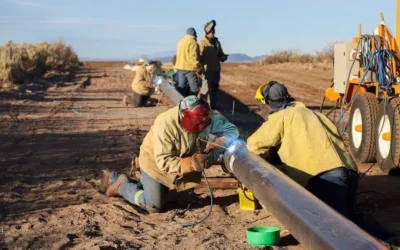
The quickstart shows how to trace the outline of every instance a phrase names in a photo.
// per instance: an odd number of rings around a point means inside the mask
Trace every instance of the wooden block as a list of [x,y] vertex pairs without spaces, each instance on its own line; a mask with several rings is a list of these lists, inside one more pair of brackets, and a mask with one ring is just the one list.
[[[208,177],[208,181],[212,189],[237,189],[238,187],[238,182],[236,179],[229,177]],[[207,189],[208,187],[206,182],[204,178],[203,178],[198,186],[195,187],[195,189]]]

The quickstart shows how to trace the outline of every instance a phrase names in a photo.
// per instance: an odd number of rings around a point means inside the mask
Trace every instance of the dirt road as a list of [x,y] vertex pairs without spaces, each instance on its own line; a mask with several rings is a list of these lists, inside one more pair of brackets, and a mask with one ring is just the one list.
[[[0,247],[12,249],[206,249],[254,249],[246,243],[246,228],[256,225],[275,225],[281,228],[282,244],[272,249],[304,249],[267,210],[250,211],[240,210],[236,190],[217,190],[213,192],[215,198],[212,214],[206,221],[194,227],[184,228],[167,222],[172,218],[180,222],[196,221],[206,214],[210,206],[208,190],[170,194],[169,212],[149,215],[118,198],[108,198],[97,192],[96,187],[100,183],[101,170],[106,168],[129,173],[132,158],[138,154],[140,144],[157,114],[171,107],[167,99],[162,98],[160,106],[132,109],[121,105],[123,94],[131,92],[132,72],[122,69],[123,64],[93,64],[71,75],[49,77],[49,81],[56,83],[45,91],[37,83],[24,86],[25,93],[14,95],[1,93],[0,110],[0,241]],[[331,84],[332,70],[298,65],[254,66],[234,64],[224,65],[221,84],[222,90],[221,96],[223,113],[241,126],[241,134],[245,137],[262,122],[261,111],[253,97],[259,83],[274,79],[285,82],[294,96],[311,107],[317,107],[322,99],[324,89]],[[378,168],[374,168],[363,180],[362,190],[372,189],[394,197],[399,191],[397,181],[391,177],[382,176]],[[379,215],[392,230],[399,230],[399,219],[394,212],[390,214],[379,209]],[[224,173],[218,167],[209,172],[209,176],[219,176]],[[390,208],[399,208],[399,202],[391,201]],[[388,201],[380,199],[380,205],[388,206]],[[192,200],[190,209],[182,214],[187,206]],[[90,113],[74,113],[71,107],[76,111]],[[154,103],[160,95],[154,95]],[[362,170],[369,167],[360,165]]]

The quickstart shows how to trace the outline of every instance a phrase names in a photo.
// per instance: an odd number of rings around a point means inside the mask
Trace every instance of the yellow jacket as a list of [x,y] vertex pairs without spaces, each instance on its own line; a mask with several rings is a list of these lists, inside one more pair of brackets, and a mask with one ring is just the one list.
[[132,86],[132,90],[138,94],[148,96],[152,94],[154,89],[152,88],[146,87],[146,83],[151,83],[152,75],[151,73],[147,72],[146,67],[147,66],[143,65],[136,70],[134,80],[133,78]]
[[222,47],[218,39],[219,38],[214,38],[216,47],[210,40],[205,37],[206,38],[202,39],[199,43],[200,57],[200,61],[203,66],[205,71],[219,71],[221,70],[220,59],[221,61],[220,56],[225,54],[223,53]]
[[284,164],[282,171],[294,180],[304,187],[308,184],[308,180],[312,177],[322,172],[343,166],[353,169],[357,171],[357,166],[350,154],[346,149],[342,140],[334,124],[324,115],[306,108],[302,102],[296,102],[294,105],[276,113],[269,115],[268,120],[252,135],[247,139],[247,146],[249,150],[259,155],[268,153],[270,147],[277,147],[279,156]]
[[178,42],[177,47],[177,52],[176,59],[175,68],[179,70],[187,70],[194,71],[196,66],[199,62],[199,49],[198,45],[194,36],[190,35],[186,35]]
[[178,119],[178,106],[175,107],[157,116],[153,125],[144,139],[140,148],[139,163],[142,170],[160,183],[170,188],[179,191],[191,188],[199,184],[201,180],[201,172],[194,172],[183,175],[180,163],[180,158],[190,156],[197,152],[196,138],[199,137],[206,140],[209,135],[214,133],[221,132],[226,136],[228,143],[238,138],[239,135],[237,127],[231,123],[223,116],[219,113],[213,111],[211,116],[212,122],[208,127],[198,135],[186,132],[181,128]]

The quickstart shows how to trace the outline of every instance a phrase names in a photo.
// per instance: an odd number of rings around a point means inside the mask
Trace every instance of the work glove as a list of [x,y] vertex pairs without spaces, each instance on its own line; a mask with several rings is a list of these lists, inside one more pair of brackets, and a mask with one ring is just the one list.
[[201,76],[203,73],[202,67],[200,63],[197,63],[194,69],[195,72],[198,77],[201,78]]
[[153,88],[154,87],[152,83],[150,82],[146,82],[145,81],[144,86],[148,88]]
[[222,137],[216,137],[215,139],[211,140],[207,146],[204,151],[205,153],[209,153],[211,157],[212,163],[212,165],[216,165],[221,163],[221,155],[224,154],[226,147],[226,138],[221,136]]
[[226,141],[225,137],[217,137],[215,140],[211,141],[207,147],[206,147],[204,151],[207,153],[213,150],[217,149],[219,151],[224,151],[224,150],[226,146]]
[[228,59],[228,55],[221,55],[220,57],[220,61],[223,62],[224,62]]
[[196,172],[200,172],[212,166],[211,158],[209,154],[206,154],[196,153],[190,157],[182,158],[181,158],[180,162],[183,175],[184,174],[196,171]]

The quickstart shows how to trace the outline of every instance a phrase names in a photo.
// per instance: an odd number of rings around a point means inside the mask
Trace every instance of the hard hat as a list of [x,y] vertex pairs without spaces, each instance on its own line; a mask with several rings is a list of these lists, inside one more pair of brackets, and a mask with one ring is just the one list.
[[211,124],[211,109],[208,103],[204,101],[201,97],[200,99],[195,96],[189,96],[184,98],[179,105],[180,124],[183,129],[188,132],[197,134],[203,131],[207,126]]
[[263,104],[266,104],[266,102],[263,95],[264,88],[268,85],[268,83],[264,83],[266,84],[262,84],[257,90],[256,93],[255,98]]
[[146,56],[141,56],[143,57],[139,58],[139,62],[141,62],[145,64],[148,64],[149,60]]
[[279,83],[275,81],[271,81],[269,82],[264,84],[259,87],[256,93],[256,94],[255,98],[261,102],[263,104],[268,104],[268,100],[269,92],[270,89],[273,85]]

